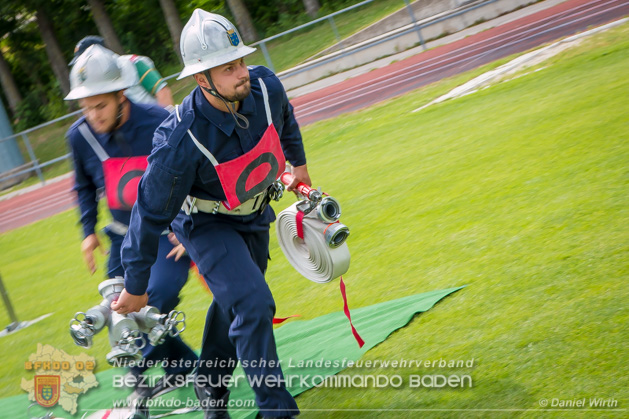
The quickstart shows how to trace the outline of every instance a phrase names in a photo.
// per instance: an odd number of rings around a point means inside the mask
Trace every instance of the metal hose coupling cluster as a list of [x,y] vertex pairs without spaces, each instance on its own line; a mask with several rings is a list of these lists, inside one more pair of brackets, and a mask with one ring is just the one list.
[[76,345],[88,348],[92,346],[93,336],[106,327],[108,328],[110,345],[112,349],[106,356],[107,362],[112,365],[124,365],[128,362],[141,359],[141,349],[145,347],[147,340],[144,334],[148,337],[148,342],[154,346],[163,343],[167,335],[175,337],[185,330],[185,314],[180,311],[173,310],[168,314],[161,314],[157,308],[150,306],[146,306],[138,312],[123,315],[111,310],[110,306],[112,301],[116,300],[124,288],[124,278],[117,277],[100,282],[98,289],[103,298],[101,303],[84,312],[77,312],[70,323],[70,333]]
[[[303,183],[299,183],[295,189],[305,198],[297,204],[297,209],[306,215],[314,210],[316,215],[319,220],[328,225],[324,231],[324,235],[327,245],[332,248],[338,247],[344,243],[348,237],[350,232],[347,226],[339,222],[341,215],[341,208],[339,203],[335,198],[325,195],[319,190],[310,187]],[[286,172],[280,178],[285,185],[289,185],[292,181],[293,177],[290,173]]]

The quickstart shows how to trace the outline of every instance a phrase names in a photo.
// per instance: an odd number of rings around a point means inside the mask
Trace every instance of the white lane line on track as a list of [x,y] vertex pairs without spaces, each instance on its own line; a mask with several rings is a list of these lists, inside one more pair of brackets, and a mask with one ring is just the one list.
[[57,194],[47,197],[45,201],[38,201],[39,204],[34,208],[24,211],[22,206],[15,207],[0,215],[0,225],[9,225],[13,222],[20,220],[36,213],[45,211],[50,208],[56,208],[65,205],[75,205],[74,196],[67,193]]
[[[60,189],[50,186],[46,185],[41,187],[41,189],[36,191],[37,193],[32,192],[28,194],[18,195],[8,200],[0,201],[0,208],[6,207],[11,208],[15,206],[19,207],[22,206],[29,206],[29,203],[36,201],[37,202],[48,199],[57,197],[57,196],[65,194],[69,196],[73,195],[72,187],[64,187]],[[43,190],[46,195],[42,196],[42,190]],[[58,190],[54,192],[50,192],[55,189]]]
[[[562,27],[573,23],[573,21],[561,25],[555,26],[551,29],[537,33],[529,37],[517,40],[507,44],[502,45],[490,51],[485,51],[477,56],[473,56],[435,68],[432,70],[423,72],[412,76],[408,76],[400,81],[394,82],[387,80],[385,84],[377,88],[372,87],[364,93],[352,94],[350,100],[339,99],[327,106],[318,108],[306,113],[295,113],[298,119],[330,109],[336,108],[352,102],[356,99],[379,91],[388,90],[395,86],[411,81],[418,78],[423,77],[436,72],[441,72],[473,62],[488,54],[517,44],[530,38],[535,37],[552,30],[558,27]],[[607,12],[610,9],[597,13],[595,15]],[[574,21],[579,21],[588,18],[584,17]],[[623,5],[612,8],[613,9],[621,7]],[[367,89],[361,89],[364,91]]]
[[[539,20],[507,31],[492,37],[482,40],[479,44],[471,45],[467,45],[457,50],[449,51],[442,55],[435,57],[426,60],[376,78],[367,81],[357,85],[347,88],[335,92],[335,99],[338,99],[338,95],[348,92],[352,93],[357,89],[368,86],[372,86],[374,83],[385,82],[400,74],[406,74],[409,69],[413,69],[417,67],[421,67],[434,61],[438,64],[447,60],[443,58],[449,57],[453,59],[466,53],[482,49],[482,44],[485,43],[495,44],[494,40],[504,37],[510,34],[520,35],[524,29],[531,27],[533,30],[547,26],[546,22],[555,23],[557,19],[570,16],[565,16],[578,10],[577,14],[587,12],[601,5],[608,5],[616,0],[599,0],[596,2],[578,6],[578,7]],[[321,102],[328,102],[332,99],[324,97],[309,102],[300,108],[305,109]],[[579,10],[588,6],[595,6],[584,10]],[[510,37],[505,38],[510,40]]]
[[[481,57],[502,48],[508,47],[545,33],[551,30],[577,22],[626,5],[626,1],[612,8],[607,8],[594,14],[590,13],[595,9],[615,3],[614,1],[599,1],[598,5],[574,12],[584,6],[592,6],[592,3],[552,16],[484,40],[478,44],[466,46],[460,49],[448,52],[441,56],[432,58],[427,60],[370,80],[350,88],[343,89],[335,93],[333,98],[327,97],[318,99],[294,109],[297,118],[303,117],[335,107],[342,103],[345,98],[355,99],[377,91],[383,90],[399,84],[409,82],[409,71],[416,71],[426,69],[455,59],[461,56],[498,44],[503,44],[489,51],[483,51],[476,56],[466,58],[452,63],[448,63],[445,67],[449,68]],[[572,18],[567,22],[559,26],[557,16],[565,15],[569,12],[573,13],[568,16],[562,16],[562,18]],[[435,72],[435,70],[420,73],[410,79],[421,77]],[[579,19],[573,17],[588,13],[587,16]],[[551,29],[539,32],[539,30],[551,25]],[[522,38],[523,34],[534,32],[531,36]],[[513,39],[520,38],[505,44],[505,40]],[[443,71],[444,67],[438,67],[436,71]],[[329,103],[329,106],[314,107]],[[364,90],[368,93],[359,93]],[[532,27],[523,31],[522,29]],[[509,34],[514,34],[506,37]],[[404,78],[400,81],[395,81]]]
[[[466,46],[459,50],[452,51],[445,54],[405,68],[371,80],[369,81],[335,93],[333,98],[323,98],[318,102],[331,103],[335,106],[325,106],[317,108],[313,111],[305,112],[314,106],[310,104],[296,109],[296,117],[304,117],[339,105],[345,98],[349,97],[352,99],[365,96],[359,92],[367,90],[369,92],[378,91],[383,89],[373,88],[379,85],[385,85],[385,88],[401,83],[394,81],[403,77],[403,83],[409,80],[409,70],[417,71],[422,67],[430,68],[431,61],[439,60],[431,65],[433,66],[449,61],[459,56],[465,55],[471,52],[486,48],[487,45],[479,47],[475,46]],[[484,55],[495,51],[518,43],[533,37],[538,36],[555,28],[567,25],[586,18],[571,20],[567,23],[558,26],[555,14],[552,21],[545,24],[539,25],[529,30],[519,32],[512,36],[489,43],[491,45],[502,43],[499,47],[489,51],[484,51],[475,58],[478,59]],[[526,37],[510,43],[504,44],[505,39],[510,39],[515,38],[529,32],[534,32],[533,36]],[[590,8],[567,17],[573,17],[585,13],[589,13],[587,17],[593,16],[590,12],[595,8]],[[510,31],[483,41],[485,43],[499,38],[514,31]],[[418,74],[410,79],[416,78],[435,71],[430,71]],[[457,61],[453,64],[460,64],[471,60],[469,56],[467,59]],[[551,29],[541,32],[538,29],[552,25]],[[611,9],[606,9],[601,12],[595,13],[594,16],[605,12]],[[446,57],[453,54],[457,54],[453,57],[444,59],[441,57]],[[452,62],[446,66],[452,68]],[[613,8],[621,7],[625,3]],[[614,2],[607,2],[606,5]],[[442,67],[437,68],[441,71]],[[342,92],[350,92],[345,94]]]

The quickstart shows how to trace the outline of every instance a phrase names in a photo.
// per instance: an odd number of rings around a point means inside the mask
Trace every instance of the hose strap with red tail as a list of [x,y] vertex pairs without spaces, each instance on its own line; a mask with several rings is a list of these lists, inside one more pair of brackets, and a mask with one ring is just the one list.
[[[340,277],[340,290],[344,304],[344,311],[350,324],[352,333],[359,346],[363,346],[364,342],[358,333],[352,322],[349,309],[342,275],[346,273],[350,264],[350,254],[346,240],[349,234],[349,229],[338,221],[341,214],[340,206],[336,200],[300,182],[295,188],[305,199],[294,204],[279,213],[277,218],[276,227],[279,245],[289,262],[298,272],[311,281],[318,283],[326,283]],[[292,174],[284,173],[281,177],[281,181],[288,186],[293,180]]]

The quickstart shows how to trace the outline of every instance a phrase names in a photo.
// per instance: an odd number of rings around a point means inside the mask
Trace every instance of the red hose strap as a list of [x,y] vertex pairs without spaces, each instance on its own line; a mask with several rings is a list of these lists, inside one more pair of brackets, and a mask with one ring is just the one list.
[[344,312],[349,321],[351,327],[352,333],[358,344],[361,349],[365,342],[360,336],[352,323],[350,312],[347,301],[345,285],[341,275],[340,280],[340,288],[341,294],[343,298],[344,304]]
[[296,317],[300,317],[300,315],[290,315],[290,316],[283,318],[278,318],[274,317],[272,323],[274,324],[278,324],[282,323],[288,319],[291,318]]
[[303,219],[305,215],[302,211],[298,211],[296,215],[296,223],[297,235],[300,239],[304,240],[303,227]]

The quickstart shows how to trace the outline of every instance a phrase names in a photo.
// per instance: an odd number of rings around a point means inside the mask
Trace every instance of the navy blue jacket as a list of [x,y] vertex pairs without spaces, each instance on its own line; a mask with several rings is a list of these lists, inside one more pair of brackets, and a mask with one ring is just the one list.
[[[92,147],[78,130],[78,126],[86,121],[84,115],[71,126],[66,135],[73,157],[75,172],[75,182],[74,189],[77,193],[83,231],[85,237],[94,233],[97,220],[98,199],[99,191],[104,189],[104,176],[102,164]],[[110,157],[121,157],[149,155],[151,151],[153,135],[156,129],[168,115],[168,111],[157,105],[143,104],[136,104],[130,101],[130,118],[115,132],[119,133],[114,137],[114,133],[97,134],[89,128]],[[113,219],[128,226],[130,218],[130,211],[120,210],[111,210]]]
[[[125,269],[125,287],[132,295],[142,295],[146,290],[151,266],[157,257],[158,237],[178,214],[187,195],[208,200],[226,200],[215,167],[197,147],[187,132],[188,128],[220,163],[231,160],[253,149],[268,126],[259,78],[263,79],[268,90],[270,107],[274,125],[279,135],[283,151],[288,161],[295,167],[307,164],[300,131],[284,89],[278,78],[266,67],[258,66],[249,68],[251,83],[251,94],[242,101],[239,112],[249,120],[249,128],[245,130],[237,126],[232,116],[215,108],[207,100],[198,86],[184,100],[179,108],[180,123],[174,112],[168,117],[155,133],[153,150],[149,158],[149,167],[140,181],[138,199],[132,210],[130,228],[122,246],[122,262]],[[252,214],[244,217],[227,215],[195,214],[195,222],[218,222],[235,223],[241,226],[248,226],[253,230],[266,229],[275,216],[269,206],[262,214]],[[179,217],[190,217],[181,213]]]

